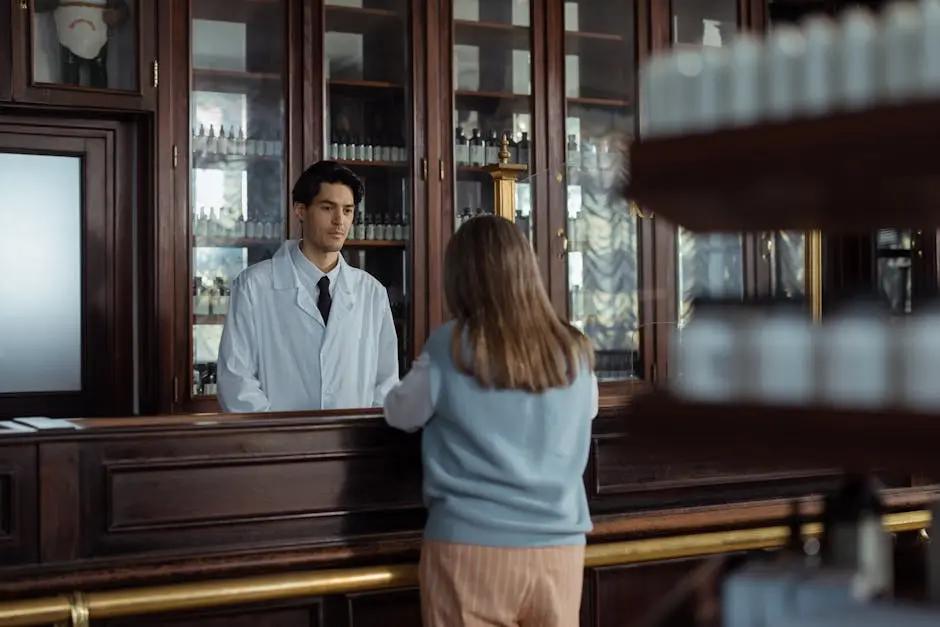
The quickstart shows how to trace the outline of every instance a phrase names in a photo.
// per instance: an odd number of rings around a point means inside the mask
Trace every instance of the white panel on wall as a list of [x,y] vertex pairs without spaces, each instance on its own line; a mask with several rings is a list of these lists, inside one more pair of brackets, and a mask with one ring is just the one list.
[[0,275],[0,393],[74,392],[82,389],[82,165],[80,157],[0,153],[0,265],[4,270]]

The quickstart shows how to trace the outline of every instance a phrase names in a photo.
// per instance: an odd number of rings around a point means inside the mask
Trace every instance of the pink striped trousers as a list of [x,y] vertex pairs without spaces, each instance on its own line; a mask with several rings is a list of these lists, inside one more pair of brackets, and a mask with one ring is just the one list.
[[419,572],[423,627],[578,627],[583,582],[584,546],[566,546],[531,548],[508,548],[427,541],[422,545]]

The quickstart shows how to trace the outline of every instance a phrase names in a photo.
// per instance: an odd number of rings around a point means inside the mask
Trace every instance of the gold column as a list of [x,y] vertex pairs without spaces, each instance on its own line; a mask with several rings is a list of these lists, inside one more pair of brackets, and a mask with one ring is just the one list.
[[805,283],[807,296],[814,323],[819,324],[822,319],[822,279],[823,271],[822,232],[818,230],[813,230],[805,233]]
[[498,154],[499,162],[485,166],[484,170],[490,173],[494,181],[494,214],[501,216],[511,221],[515,220],[515,188],[518,176],[523,173],[528,171],[528,166],[509,162],[510,154],[508,148],[508,138],[504,133],[502,137],[500,150]]

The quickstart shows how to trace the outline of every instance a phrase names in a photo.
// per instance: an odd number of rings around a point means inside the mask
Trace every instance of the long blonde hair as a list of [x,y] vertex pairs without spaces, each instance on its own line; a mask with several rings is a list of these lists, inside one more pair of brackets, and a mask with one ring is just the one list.
[[[593,368],[593,349],[585,336],[557,315],[546,292],[531,245],[518,231],[513,223],[501,217],[487,215],[471,219],[459,228],[450,241],[445,254],[444,287],[446,303],[456,322],[452,343],[452,357],[458,369],[477,380],[483,388],[518,389],[537,392],[570,384],[582,367]],[[470,359],[464,354],[465,348],[470,351]]]

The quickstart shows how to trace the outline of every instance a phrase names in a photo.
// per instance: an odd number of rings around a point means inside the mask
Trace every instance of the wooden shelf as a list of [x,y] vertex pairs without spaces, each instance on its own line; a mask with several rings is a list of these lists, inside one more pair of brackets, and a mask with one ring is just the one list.
[[197,19],[245,23],[271,23],[278,19],[282,19],[285,4],[284,0],[194,0],[191,4],[192,19]]
[[[457,165],[456,170],[457,174],[471,176],[475,178],[482,176],[488,179],[491,178],[490,172],[483,167],[476,166]],[[528,172],[523,172],[518,180],[523,181],[529,175]]]
[[454,36],[454,45],[463,45],[474,46],[486,51],[493,50],[530,50],[532,46],[532,32],[529,27],[493,22],[484,22],[468,20],[454,20],[453,24]]
[[347,240],[344,245],[344,248],[376,248],[405,247],[408,243],[403,240]]
[[404,89],[402,85],[395,83],[383,81],[344,79],[330,79],[328,82],[328,88],[351,93],[374,90],[399,90]]
[[248,164],[263,163],[275,163],[283,160],[283,155],[238,155],[215,153],[194,153],[192,157],[192,167],[198,169],[232,169],[245,168]]
[[398,13],[389,10],[369,8],[340,6],[326,4],[325,8],[325,32],[332,32],[364,34],[374,35],[378,31],[386,29],[403,28],[402,21]]
[[193,239],[193,245],[199,247],[235,248],[246,247],[268,247],[279,246],[283,243],[283,239],[247,238],[217,237],[204,236],[195,236]]
[[622,108],[631,107],[632,103],[628,100],[624,99],[602,98],[580,97],[566,98],[566,100],[569,106],[574,105],[589,107]]
[[630,154],[631,180],[627,192],[630,198],[664,218],[693,231],[760,231],[821,229],[834,231],[867,233],[879,228],[935,228],[940,226],[940,153],[936,148],[940,140],[940,100],[836,115],[823,118],[727,130],[704,135],[644,140],[633,144]]
[[475,91],[471,90],[456,90],[454,93],[456,109],[477,111],[485,115],[491,115],[497,112],[501,114],[530,112],[531,108],[531,95],[508,92]]
[[618,34],[614,34],[591,32],[565,31],[565,54],[586,55],[592,60],[599,55],[610,53],[617,53],[619,48],[631,46],[628,54],[632,54],[632,40]]
[[408,167],[409,163],[405,162],[366,161],[352,160],[345,160],[339,159],[334,161],[351,168],[363,167],[370,168],[378,168],[399,169]]
[[727,404],[705,404],[684,402],[661,391],[637,396],[626,413],[627,427],[632,446],[678,456],[688,463],[727,459],[739,463],[794,468],[839,468],[851,470],[870,470],[875,468],[904,473],[917,472],[940,477],[940,457],[936,452],[936,443],[940,438],[940,415],[921,414],[899,410],[870,411],[814,406],[782,407],[743,403]]
[[619,34],[579,31],[565,31],[566,40],[574,40],[591,41],[613,43],[621,43],[627,41],[624,36]]
[[510,92],[496,92],[486,91],[464,90],[455,90],[455,97],[462,98],[472,98],[498,100],[523,99],[527,100],[531,98],[531,94],[521,94]]
[[255,94],[259,89],[270,90],[271,86],[281,82],[283,78],[283,74],[271,72],[248,72],[192,68],[192,91],[206,91],[229,92],[248,94]]
[[225,325],[226,315],[216,315],[194,314],[192,317],[194,325]]

